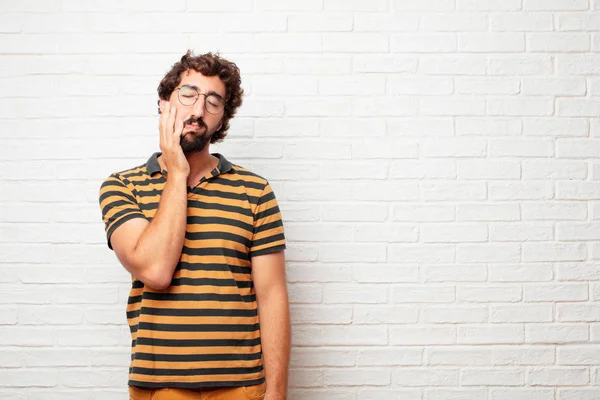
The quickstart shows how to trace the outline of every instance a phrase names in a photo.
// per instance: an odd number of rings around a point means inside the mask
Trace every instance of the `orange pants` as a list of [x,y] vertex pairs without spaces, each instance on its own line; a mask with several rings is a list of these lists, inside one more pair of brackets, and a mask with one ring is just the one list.
[[132,400],[263,400],[265,395],[266,387],[266,383],[251,386],[216,388],[197,389],[193,390],[175,388],[153,389],[143,389],[129,385],[129,399]]

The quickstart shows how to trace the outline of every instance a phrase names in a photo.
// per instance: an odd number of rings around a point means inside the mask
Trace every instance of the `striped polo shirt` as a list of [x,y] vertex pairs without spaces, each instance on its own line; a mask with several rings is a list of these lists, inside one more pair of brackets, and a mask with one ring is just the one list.
[[[267,180],[252,172],[229,162],[221,154],[212,154],[219,158],[218,166],[201,179],[196,187],[188,189],[187,225],[182,253],[169,287],[163,290],[153,290],[134,277],[126,310],[132,341],[131,363],[129,370],[129,385],[148,388],[174,387],[189,388],[254,385],[265,381],[262,357],[259,320],[256,297],[251,275],[251,257],[286,249],[284,231],[279,207],[272,189]],[[123,223],[133,218],[145,218],[150,222],[156,213],[168,172],[161,170],[158,160],[159,153],[154,153],[144,165],[110,175],[101,185],[99,198],[109,246],[111,234]]]

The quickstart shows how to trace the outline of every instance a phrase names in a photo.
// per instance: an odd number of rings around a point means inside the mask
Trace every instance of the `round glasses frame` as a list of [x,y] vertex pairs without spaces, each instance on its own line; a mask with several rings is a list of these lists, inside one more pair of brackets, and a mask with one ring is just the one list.
[[221,97],[214,94],[209,94],[203,93],[198,90],[194,87],[188,85],[184,85],[178,88],[174,89],[178,91],[178,99],[181,104],[185,106],[191,106],[195,104],[201,95],[205,97],[204,108],[208,113],[213,114],[218,114],[223,110],[225,106],[225,102]]

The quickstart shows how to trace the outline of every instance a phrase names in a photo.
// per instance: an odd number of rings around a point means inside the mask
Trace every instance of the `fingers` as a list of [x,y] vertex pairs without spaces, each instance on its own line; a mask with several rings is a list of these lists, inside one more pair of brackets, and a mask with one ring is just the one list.
[[181,134],[182,134],[183,129],[184,125],[183,119],[182,119],[178,117],[176,120],[173,134],[174,136],[174,140],[176,140],[179,144]]
[[163,102],[162,104],[161,115],[159,120],[159,124],[160,140],[161,146],[167,145],[167,122],[169,117],[170,111],[170,102]]
[[169,117],[166,123],[166,128],[165,132],[169,140],[170,140],[173,133],[176,115],[177,112],[176,107],[171,107],[169,114]]

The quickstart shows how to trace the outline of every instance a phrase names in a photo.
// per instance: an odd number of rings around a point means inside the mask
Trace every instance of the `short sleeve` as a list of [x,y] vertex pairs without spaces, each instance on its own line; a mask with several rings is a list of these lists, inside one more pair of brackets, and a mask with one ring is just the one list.
[[118,174],[112,174],[101,185],[99,197],[99,201],[106,232],[108,247],[112,249],[110,238],[113,232],[121,225],[127,221],[134,218],[146,218],[142,212],[130,188],[126,185]]
[[252,239],[249,254],[250,258],[261,255],[284,250],[286,246],[283,223],[279,207],[274,193],[270,185],[267,183],[264,188],[258,201],[256,210],[254,214],[254,223]]

